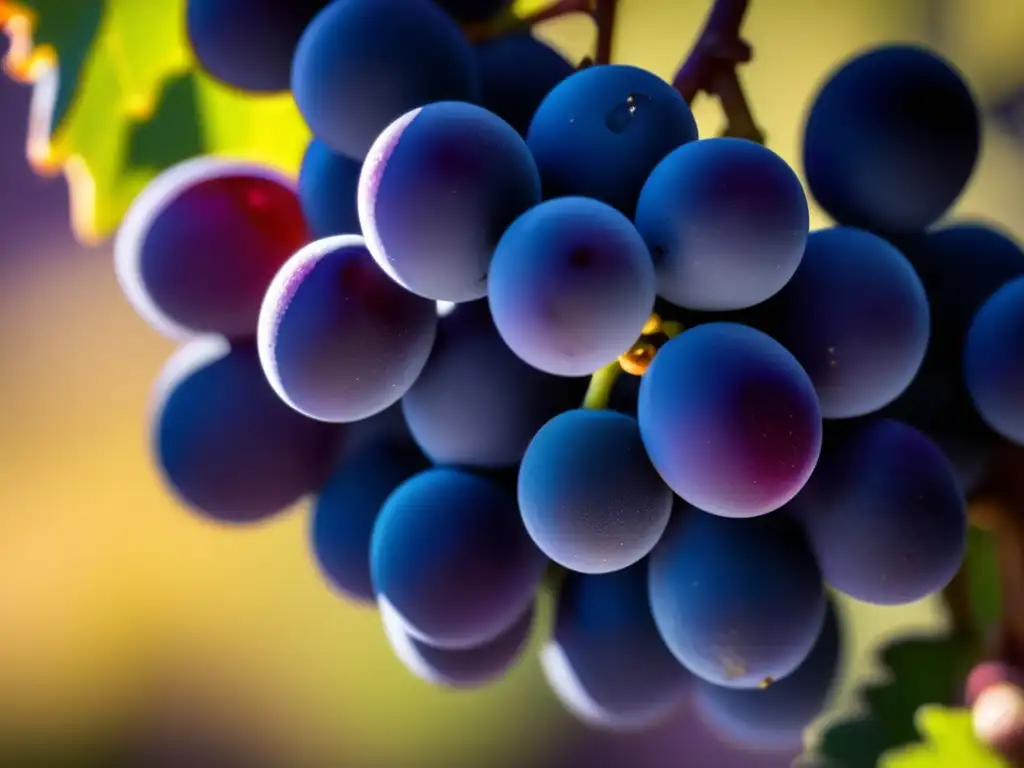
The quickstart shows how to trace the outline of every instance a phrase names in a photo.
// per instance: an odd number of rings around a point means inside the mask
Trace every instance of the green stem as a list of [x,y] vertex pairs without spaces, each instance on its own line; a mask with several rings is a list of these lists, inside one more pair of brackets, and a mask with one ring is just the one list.
[[582,407],[588,409],[606,409],[616,381],[623,370],[617,360],[596,371],[591,377]]

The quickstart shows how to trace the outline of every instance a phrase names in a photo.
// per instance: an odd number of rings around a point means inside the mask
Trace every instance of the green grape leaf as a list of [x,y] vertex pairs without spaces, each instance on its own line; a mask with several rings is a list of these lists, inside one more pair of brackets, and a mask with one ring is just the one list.
[[85,242],[101,241],[115,230],[132,200],[153,177],[169,166],[201,154],[223,155],[265,163],[295,174],[310,135],[289,94],[254,97],[223,86],[199,70],[188,47],[184,27],[184,0],[0,0],[0,20],[13,41],[5,63],[8,74],[34,84],[32,115],[29,127],[29,160],[42,173],[64,172],[69,184],[73,230]]
[[919,707],[928,704],[949,704],[956,700],[966,674],[976,657],[976,644],[968,640],[951,635],[946,637],[903,638],[884,647],[880,659],[886,670],[886,680],[865,686],[861,691],[861,714],[851,719],[834,724],[823,733],[818,749],[827,765],[837,765],[846,768],[874,768],[883,754],[892,749],[921,741],[914,717]]
[[970,711],[965,709],[926,706],[919,709],[915,717],[915,723],[923,738],[922,742],[890,751],[881,757],[880,768],[991,768],[1009,768],[1009,764],[978,740],[973,731]]

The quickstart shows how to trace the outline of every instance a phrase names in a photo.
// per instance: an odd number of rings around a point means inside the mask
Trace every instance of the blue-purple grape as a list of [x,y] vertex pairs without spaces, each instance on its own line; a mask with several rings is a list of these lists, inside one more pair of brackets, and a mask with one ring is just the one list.
[[346,596],[359,602],[372,603],[376,598],[370,573],[370,552],[373,529],[384,502],[394,490],[412,476],[428,468],[430,464],[413,445],[390,442],[373,442],[343,460],[318,494],[312,509],[310,535],[314,556],[327,581]]
[[334,152],[321,141],[313,139],[309,144],[303,158],[298,180],[298,192],[303,211],[312,236],[318,238],[347,234],[361,234],[357,208],[357,188],[362,165],[357,161]]
[[718,311],[748,308],[771,297],[784,287],[799,267],[808,235],[809,215],[806,197],[798,177],[783,159],[763,146],[744,139],[717,138],[691,142],[673,151],[659,163],[643,186],[634,221],[654,256],[658,277],[658,294],[674,304],[694,310]]
[[843,649],[840,623],[833,602],[829,601],[825,620],[820,634],[809,656],[792,673],[761,690],[748,690],[722,687],[697,679],[694,688],[694,700],[696,711],[712,730],[728,741],[755,750],[779,750],[803,747],[804,730],[829,706],[838,681]]
[[513,625],[494,638],[478,646],[458,649],[437,648],[410,635],[400,617],[384,603],[381,612],[386,635],[397,658],[412,674],[433,685],[453,689],[473,689],[501,679],[520,660],[529,640],[534,621],[535,610],[532,604]]
[[424,370],[402,400],[402,408],[410,431],[419,446],[435,463],[494,469],[517,466],[537,430],[560,412],[579,406],[587,387],[588,379],[559,377],[543,373],[524,362],[509,349],[497,332],[485,301],[457,305],[453,312],[440,320],[437,338]]
[[967,386],[978,412],[987,424],[1000,435],[1017,444],[1024,444],[1024,278],[1016,278],[997,290],[979,310],[969,330],[964,355],[964,368]]
[[433,102],[453,100],[475,102],[479,95],[479,78],[472,48],[458,26],[432,0],[335,0],[313,19],[299,41],[292,65],[291,86],[296,103],[314,135],[335,151],[361,161],[379,134],[393,121],[412,110]]
[[576,71],[575,67],[559,52],[527,33],[510,33],[474,45],[481,78],[481,104],[507,122],[525,138],[535,113],[543,100],[553,88]]
[[981,134],[979,110],[970,90],[953,66],[935,53],[916,46],[897,44],[873,48],[848,60],[833,73],[815,97],[806,124],[803,145],[803,160],[808,186],[819,205],[840,224],[891,234],[904,234],[921,232],[938,220],[958,198],[974,171],[980,149]]
[[929,341],[930,311],[924,287],[908,260],[886,240],[863,230],[840,227],[816,231],[810,234],[802,261],[793,278],[772,301],[771,334],[792,353],[812,378],[824,418],[850,418],[876,412],[896,399],[910,385],[924,360]]
[[822,445],[822,423],[818,401],[810,378],[790,353],[764,333],[740,324],[717,322],[693,327],[667,343],[657,353],[641,382],[637,412],[643,442],[654,466],[676,494],[705,512],[728,517],[752,517],[772,512],[794,498],[812,473]]
[[243,91],[261,93],[288,91],[290,83],[291,63],[300,37],[314,16],[327,4],[329,0],[187,0],[185,7],[186,26],[189,44],[204,71],[226,84]]
[[530,443],[520,466],[518,481],[518,501],[526,528],[539,548],[553,561],[573,571],[590,574],[610,573],[631,566],[649,554],[667,528],[673,504],[672,492],[656,472],[645,451],[635,418],[610,411],[576,409],[560,414],[543,426]]
[[542,667],[551,688],[568,709],[585,722],[598,727],[613,730],[634,730],[648,728],[662,721],[678,709],[692,689],[693,678],[665,646],[652,617],[647,595],[648,562],[642,561],[624,570],[602,575],[568,574],[557,597],[554,631],[541,653]]
[[826,611],[826,600],[820,572],[802,531],[785,515],[772,515],[743,520],[720,517],[681,505],[669,530],[650,557],[649,586],[652,612],[661,635],[670,650],[693,673],[708,682],[730,688],[754,689],[793,673],[809,655],[821,631]]
[[631,222],[615,209],[589,198],[569,197],[544,202],[523,214],[507,229],[494,254],[488,279],[488,300],[499,333],[515,354],[539,370],[562,376],[585,376],[616,360],[634,344],[651,313],[655,297],[655,271],[647,249]]
[[967,524],[964,497],[951,465],[938,447],[916,429],[891,419],[871,419],[828,443],[813,477],[791,507],[804,526],[826,581],[839,591],[861,601],[881,605],[903,605],[922,599],[946,586],[959,569],[964,556]]
[[632,218],[643,185],[657,164],[674,149],[698,138],[697,126],[689,106],[678,92],[658,76],[639,68],[626,65],[597,65],[580,70],[557,84],[539,105],[528,129],[527,141],[540,169],[545,199],[568,196],[582,196],[598,199]]
[[156,384],[151,420],[153,449],[162,477],[176,495],[190,507],[207,517],[230,523],[257,522],[282,511],[319,488],[328,477],[342,434],[338,427],[308,419],[281,402],[263,376],[255,345],[248,341],[232,346],[221,339],[206,337],[187,343],[167,362]]
[[534,598],[546,568],[546,560],[525,531],[513,498],[487,479],[453,468],[432,468],[409,479],[389,496],[376,522],[371,545],[371,573],[378,600],[396,613],[406,631],[416,639],[436,647],[457,649],[481,646],[511,627]]
[[260,357],[266,376],[280,397],[298,411],[316,419],[333,422],[354,422],[379,413],[399,400],[413,384],[426,363],[435,338],[437,322],[436,304],[404,290],[390,279],[373,260],[362,238],[352,234],[318,240],[297,252],[276,275],[267,292],[259,318],[258,337]]
[[369,152],[359,181],[358,206],[360,223],[369,248],[378,264],[397,282],[413,292],[430,299],[457,302],[479,299],[486,294],[488,269],[500,236],[518,216],[541,201],[541,189],[537,167],[523,139],[504,120],[480,107],[460,102],[439,102],[406,113],[384,129]]

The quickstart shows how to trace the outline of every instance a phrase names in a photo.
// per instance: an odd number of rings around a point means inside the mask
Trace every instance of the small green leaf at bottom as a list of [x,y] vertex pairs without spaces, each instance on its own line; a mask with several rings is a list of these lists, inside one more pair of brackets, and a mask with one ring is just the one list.
[[847,768],[876,768],[883,754],[893,749],[918,742],[922,738],[914,714],[925,704],[953,704],[958,700],[965,677],[976,657],[976,646],[967,640],[951,636],[904,638],[885,647],[881,652],[881,660],[887,675],[883,681],[865,686],[860,693],[862,715],[837,723],[828,728],[823,735],[818,750],[826,765]]
[[970,710],[933,705],[921,707],[914,718],[918,730],[923,738],[922,742],[890,751],[882,757],[879,768],[1010,768],[1007,763],[982,743],[974,734]]

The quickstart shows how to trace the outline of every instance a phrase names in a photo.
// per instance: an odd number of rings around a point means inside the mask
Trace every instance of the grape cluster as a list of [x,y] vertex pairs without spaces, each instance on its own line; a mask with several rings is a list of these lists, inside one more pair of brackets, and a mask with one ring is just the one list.
[[312,494],[311,548],[326,577],[351,599],[378,605],[396,654],[422,678],[451,687],[477,686],[502,675],[522,652],[545,584],[556,591],[554,628],[541,656],[554,692],[581,718],[608,727],[647,728],[690,696],[710,725],[739,741],[763,746],[794,739],[827,702],[841,653],[839,621],[825,585],[871,604],[902,605],[944,588],[962,564],[967,523],[964,497],[986,475],[989,452],[1002,440],[1024,442],[1024,251],[998,230],[979,223],[936,224],[968,184],[980,149],[979,113],[966,85],[949,63],[921,48],[890,44],[859,54],[832,73],[809,109],[803,147],[808,189],[836,224],[810,233],[807,196],[795,171],[765,146],[740,138],[700,138],[687,100],[664,80],[635,66],[600,64],[579,68],[523,30],[473,42],[465,31],[503,11],[505,3],[431,0],[336,0],[332,2],[189,0],[188,27],[198,59],[213,75],[247,91],[290,89],[313,135],[296,184],[263,168],[211,158],[165,172],[133,205],[116,242],[117,273],[133,306],[159,328],[192,338],[164,371],[152,420],[154,451],[168,485],[190,506],[214,518],[254,522]]

